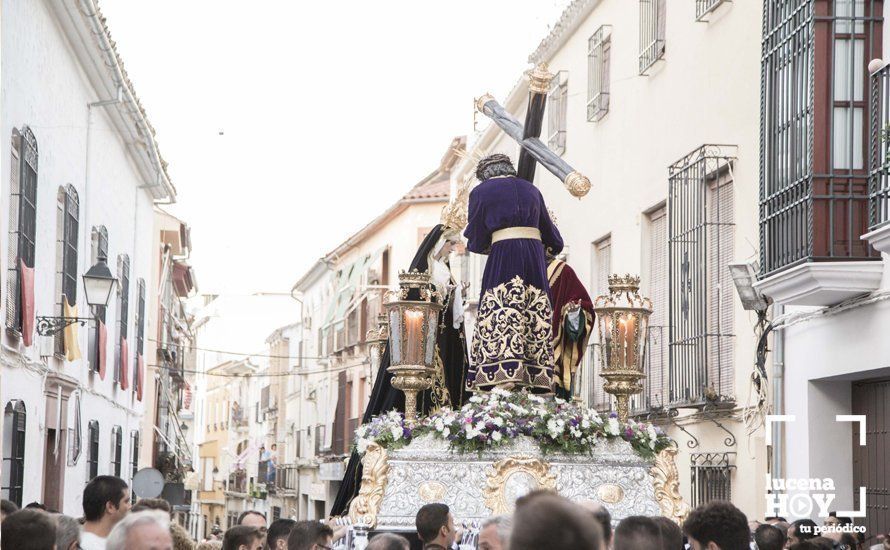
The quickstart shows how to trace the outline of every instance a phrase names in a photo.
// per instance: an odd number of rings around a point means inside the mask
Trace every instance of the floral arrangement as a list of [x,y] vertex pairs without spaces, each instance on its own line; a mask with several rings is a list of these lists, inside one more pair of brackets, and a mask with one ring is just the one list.
[[406,423],[402,413],[395,411],[391,411],[383,415],[375,417],[368,423],[359,426],[356,430],[354,448],[359,454],[364,454],[369,444],[373,442],[387,449],[397,449],[409,443],[412,437],[412,426]]
[[599,440],[620,438],[630,443],[636,452],[644,458],[651,458],[672,443],[662,430],[649,424],[630,420],[624,424],[618,421],[617,414],[611,412],[605,419],[594,410],[557,398],[549,398],[523,393],[495,390],[491,392],[475,395],[459,410],[443,409],[412,426],[405,423],[401,413],[391,412],[376,418],[356,431],[356,450],[361,454],[372,441],[385,448],[397,448],[408,443],[411,438],[430,433],[439,438],[449,441],[453,450],[460,452],[477,452],[500,446],[520,435],[529,436],[536,440],[543,452],[589,453]]

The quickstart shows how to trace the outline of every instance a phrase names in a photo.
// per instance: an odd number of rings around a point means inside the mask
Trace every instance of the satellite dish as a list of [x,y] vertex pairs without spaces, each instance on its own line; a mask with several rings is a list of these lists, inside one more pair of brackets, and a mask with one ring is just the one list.
[[142,498],[156,498],[161,495],[164,487],[164,476],[160,471],[154,468],[143,468],[134,475],[132,482],[132,488],[137,497]]

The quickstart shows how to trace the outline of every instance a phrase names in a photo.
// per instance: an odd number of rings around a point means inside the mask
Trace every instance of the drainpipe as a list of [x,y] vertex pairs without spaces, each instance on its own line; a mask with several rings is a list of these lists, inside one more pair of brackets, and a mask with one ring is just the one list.
[[[784,359],[784,331],[779,328],[774,334],[773,369],[772,385],[774,406],[773,414],[780,415],[785,413],[784,396],[784,372],[785,368]],[[777,422],[773,426],[770,443],[773,451],[771,459],[771,472],[773,478],[785,478],[784,448],[785,432],[785,422]],[[784,313],[783,305],[775,304],[773,318],[778,320]]]

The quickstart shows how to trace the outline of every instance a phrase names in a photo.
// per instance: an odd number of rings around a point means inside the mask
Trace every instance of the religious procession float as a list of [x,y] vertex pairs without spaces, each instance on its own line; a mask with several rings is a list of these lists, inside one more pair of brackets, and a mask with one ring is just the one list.
[[[642,390],[644,346],[652,302],[639,294],[639,277],[614,275],[609,278],[609,293],[592,300],[570,266],[558,258],[564,242],[539,190],[532,183],[536,162],[558,176],[573,196],[584,197],[591,183],[538,140],[546,95],[552,75],[542,66],[530,71],[529,109],[524,127],[487,94],[477,101],[477,108],[521,144],[517,171],[507,155],[492,154],[478,161],[474,181],[464,181],[406,270],[399,274],[399,289],[386,295],[386,311],[370,334],[372,368],[378,369],[375,384],[332,513],[377,530],[412,531],[417,510],[429,502],[445,502],[457,520],[470,523],[511,511],[518,498],[536,489],[550,489],[574,501],[595,501],[607,506],[615,523],[630,515],[663,515],[680,522],[689,510],[679,494],[675,444],[659,428],[628,418],[629,398]],[[455,283],[447,260],[452,248],[464,237],[468,251],[487,255],[470,346],[464,336],[464,285]],[[615,396],[617,411],[605,415],[583,406],[573,395],[577,372],[595,324],[605,391]]]

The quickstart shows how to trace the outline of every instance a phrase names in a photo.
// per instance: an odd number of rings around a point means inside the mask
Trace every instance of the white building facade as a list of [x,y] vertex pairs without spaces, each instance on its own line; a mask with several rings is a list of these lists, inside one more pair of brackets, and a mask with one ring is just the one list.
[[[153,205],[176,198],[151,128],[127,78],[100,13],[92,0],[37,2],[2,1],[2,97],[0,101],[0,174],[0,211],[8,213],[0,239],[2,255],[0,315],[5,325],[0,344],[0,400],[4,407],[2,496],[21,505],[36,501],[72,516],[82,515],[81,496],[85,485],[94,475],[113,474],[129,481],[140,464],[140,420],[145,409],[140,384],[146,376],[137,339],[147,322],[138,305],[151,284]],[[104,311],[89,311],[80,277],[103,255],[119,283]],[[54,337],[38,336],[34,328],[36,318],[64,316],[104,318],[104,331],[95,320]],[[63,310],[65,300],[74,308]]]

